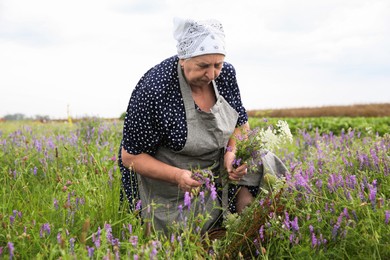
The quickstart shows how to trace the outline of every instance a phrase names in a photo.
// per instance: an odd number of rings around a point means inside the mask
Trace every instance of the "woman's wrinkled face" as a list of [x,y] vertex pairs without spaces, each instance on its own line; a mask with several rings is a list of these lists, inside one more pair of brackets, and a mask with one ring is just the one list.
[[225,56],[222,54],[208,54],[204,55],[193,57],[189,59],[179,61],[182,68],[184,72],[184,75],[186,79],[188,84],[192,86],[199,86],[197,87],[207,86],[211,81],[216,79],[219,75],[221,71],[223,64]]

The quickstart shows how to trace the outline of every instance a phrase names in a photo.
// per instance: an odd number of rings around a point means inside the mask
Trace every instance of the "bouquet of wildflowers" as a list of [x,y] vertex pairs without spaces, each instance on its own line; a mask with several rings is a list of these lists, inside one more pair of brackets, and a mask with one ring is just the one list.
[[[233,167],[237,167],[242,164],[247,163],[249,168],[257,166],[255,165],[251,165],[252,161],[257,158],[263,153],[267,151],[272,151],[279,148],[282,144],[291,143],[293,138],[287,122],[285,121],[279,120],[276,125],[277,126],[270,125],[265,128],[261,128],[257,127],[250,131],[241,133],[241,135],[236,137],[236,158],[233,163]],[[228,147],[227,149],[232,149]]]

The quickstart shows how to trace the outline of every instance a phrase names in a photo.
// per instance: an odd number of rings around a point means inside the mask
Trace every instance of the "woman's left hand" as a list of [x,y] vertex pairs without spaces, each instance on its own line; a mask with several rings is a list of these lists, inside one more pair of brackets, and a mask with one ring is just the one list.
[[224,157],[225,167],[229,175],[229,179],[235,181],[240,181],[242,177],[246,174],[247,174],[247,164],[243,164],[236,168],[233,167],[233,163],[235,158],[235,154],[233,152],[227,151]]
[[247,174],[247,164],[243,164],[238,167],[239,168],[233,168],[233,166],[231,171],[228,171],[229,177],[229,179],[235,181],[239,181],[241,180],[243,176]]

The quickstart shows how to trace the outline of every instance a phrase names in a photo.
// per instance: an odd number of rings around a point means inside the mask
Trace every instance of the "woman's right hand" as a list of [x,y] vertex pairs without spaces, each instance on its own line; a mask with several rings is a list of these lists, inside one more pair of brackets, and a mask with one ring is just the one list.
[[191,192],[191,190],[200,186],[201,186],[201,183],[195,180],[191,177],[192,175],[191,171],[187,170],[182,170],[176,174],[176,182],[177,182],[180,189],[185,192]]

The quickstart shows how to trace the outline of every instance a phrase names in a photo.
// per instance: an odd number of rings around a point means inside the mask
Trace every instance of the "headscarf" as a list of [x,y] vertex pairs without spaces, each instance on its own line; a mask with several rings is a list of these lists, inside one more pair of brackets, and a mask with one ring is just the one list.
[[179,59],[184,59],[206,54],[221,54],[226,55],[225,46],[225,36],[222,24],[218,21],[213,19],[201,21],[197,21],[190,19],[186,19],[174,18],[174,37],[177,41],[177,51]]

